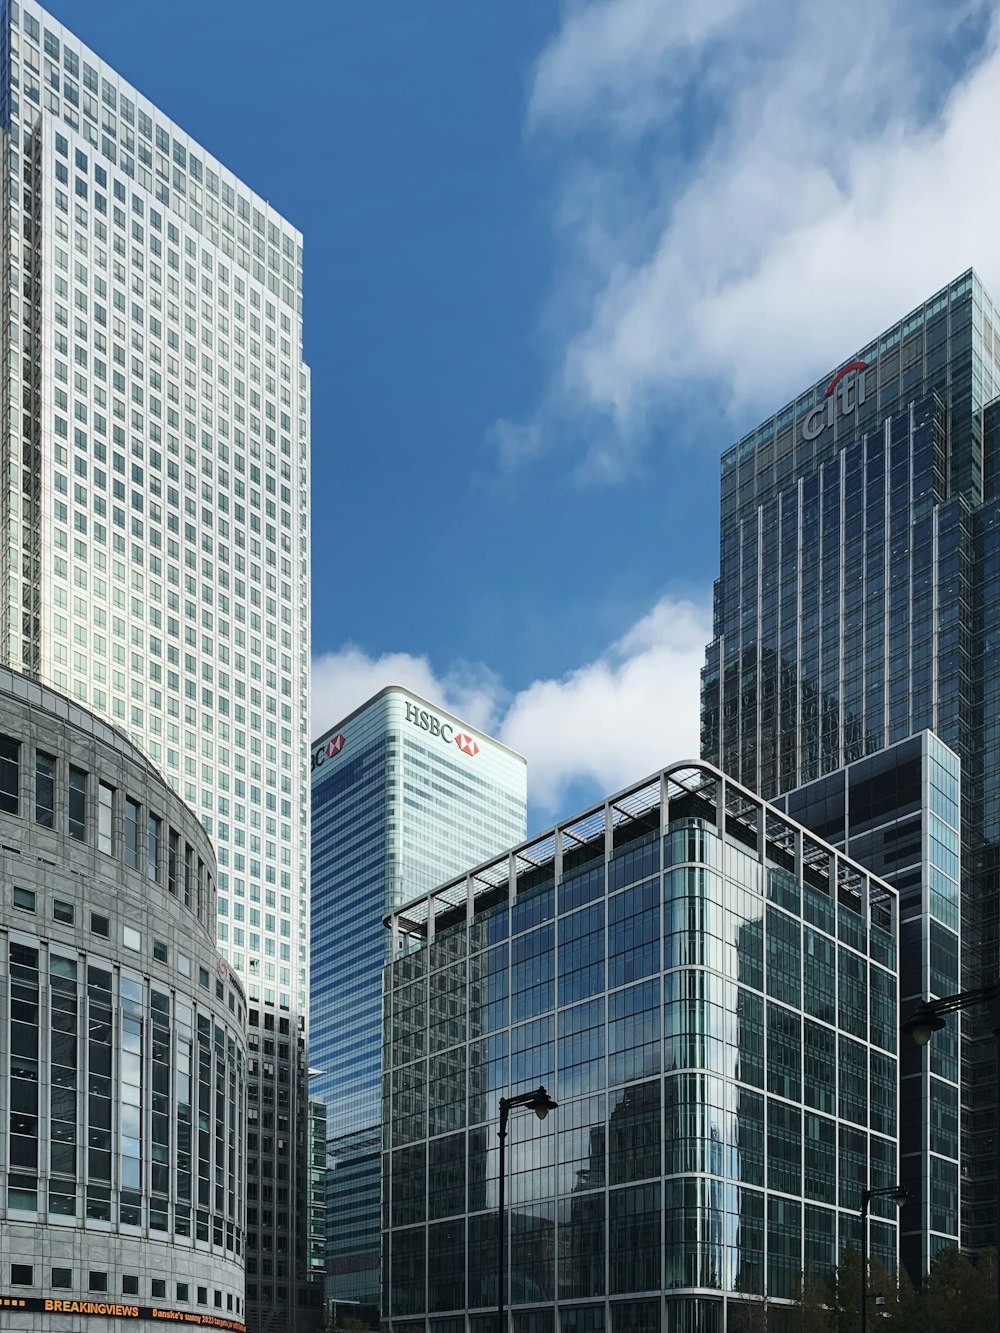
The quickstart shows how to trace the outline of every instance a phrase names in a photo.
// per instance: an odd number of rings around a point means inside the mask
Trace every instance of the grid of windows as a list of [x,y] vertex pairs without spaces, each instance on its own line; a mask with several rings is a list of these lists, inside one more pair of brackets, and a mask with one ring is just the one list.
[[[934,830],[935,808],[925,824],[934,864],[921,866],[913,841],[921,837],[920,805],[898,806],[894,865],[880,845],[852,846],[852,854],[896,877],[905,902],[925,919],[909,933],[919,994],[956,991],[960,934],[963,990],[995,979],[1000,961],[1000,914],[993,867],[1000,828],[1000,762],[989,738],[1000,702],[1000,677],[996,669],[997,600],[993,593],[1000,549],[1000,407],[1000,315],[977,275],[969,270],[863,348],[831,380],[820,381],[722,456],[720,570],[715,593],[715,638],[707,649],[702,682],[702,752],[769,798],[794,789],[932,729],[961,762],[961,823]],[[963,1021],[962,1246],[993,1246],[996,1228],[995,1095],[993,1046],[988,1021],[973,1010]],[[817,786],[807,822],[828,837],[842,837],[845,809],[826,808]],[[873,789],[886,819],[897,794],[884,784]],[[921,870],[929,873],[933,894],[920,899]],[[947,786],[958,786],[956,767],[935,799],[949,801]]]
[[[8,264],[0,405],[0,657],[111,719],[151,756],[212,835],[218,856],[218,948],[245,980],[251,1002],[298,1019],[308,1000],[308,820],[305,812],[309,657],[309,372],[302,353],[302,237],[281,216],[32,0],[7,0],[0,25],[0,116],[8,136],[4,223]],[[236,906],[262,916],[255,943],[229,934]],[[273,1318],[287,1322],[294,1302],[280,1297]],[[150,836],[144,825],[130,845],[133,851]]]
[[[310,1024],[310,1060],[323,1073],[312,1081],[313,1094],[326,1103],[331,1167],[327,1198],[328,1297],[378,1305],[382,975],[388,945],[382,917],[393,906],[524,836],[526,816],[524,759],[482,736],[471,754],[455,744],[462,724],[391,686],[334,728],[335,746],[314,746],[312,845],[312,1000]],[[463,962],[440,974],[430,1038],[435,1061],[435,1122],[444,1130],[454,1125],[465,1095],[465,1065],[454,1057],[453,1027],[466,984]],[[253,913],[234,921],[234,932],[255,928]]]
[[293,796],[305,785],[308,593],[307,573],[308,372],[301,359],[301,237],[36,6],[11,4],[1,50],[8,73],[4,108],[13,143],[10,162],[12,271],[16,276],[6,413],[11,428],[37,450],[23,476],[8,457],[5,514],[16,513],[30,472],[34,523],[7,524],[9,576],[3,624],[5,657],[115,720],[146,750],[203,818],[219,849],[221,899],[270,900],[273,946],[236,949],[220,921],[220,947],[248,980],[251,997],[292,1010],[305,1007],[306,831]]
[[[392,1328],[424,1328],[424,1320],[496,1303],[498,1097],[544,1084],[560,1105],[541,1124],[528,1113],[509,1120],[506,1238],[510,1305],[553,1326],[565,1303],[600,1296],[602,1327],[630,1301],[639,1327],[724,1327],[744,1296],[794,1300],[803,1268],[829,1275],[847,1243],[857,1246],[858,1207],[870,1159],[873,1182],[896,1179],[896,898],[894,892],[707,765],[668,771],[511,854],[392,913],[393,959],[386,972],[387,1071],[384,1100],[383,1312]],[[845,987],[864,1019],[862,1036],[831,1007],[820,1019],[803,1012],[802,977],[806,970],[822,978],[816,989],[836,996]],[[635,975],[606,970],[626,918],[636,923]],[[896,1225],[880,1202],[872,1246],[890,1266],[895,1262]],[[827,946],[807,954],[810,938]]]

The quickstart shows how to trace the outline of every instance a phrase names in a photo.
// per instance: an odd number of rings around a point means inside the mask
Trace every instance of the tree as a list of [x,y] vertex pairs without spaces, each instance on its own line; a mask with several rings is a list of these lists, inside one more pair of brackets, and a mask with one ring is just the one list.
[[799,1296],[785,1324],[790,1333],[833,1333],[835,1316],[834,1303],[834,1294],[828,1281],[807,1272],[801,1276]]

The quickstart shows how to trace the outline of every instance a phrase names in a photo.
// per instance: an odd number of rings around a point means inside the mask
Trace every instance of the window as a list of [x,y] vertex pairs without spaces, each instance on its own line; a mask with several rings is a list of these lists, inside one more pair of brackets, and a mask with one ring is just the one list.
[[72,1269],[61,1267],[54,1267],[51,1272],[51,1284],[54,1289],[72,1289]]
[[31,1265],[11,1263],[11,1284],[17,1286],[29,1286],[33,1285],[33,1268]]
[[14,886],[12,896],[14,906],[33,913],[36,909],[36,896],[34,891]]
[[102,1272],[91,1270],[89,1273],[89,1290],[92,1292],[106,1292],[108,1288],[108,1276],[106,1272]]
[[139,804],[130,798],[126,798],[125,807],[124,833],[125,837],[125,864],[132,869],[139,869],[139,829],[140,809]]
[[19,742],[0,735],[0,812],[17,815],[19,808]]
[[36,823],[44,827],[50,828],[54,827],[54,806],[56,758],[40,751],[36,755],[35,816]]
[[149,814],[147,824],[147,877],[154,881],[158,881],[158,863],[162,824],[160,818],[153,814]]
[[75,915],[73,905],[64,901],[56,899],[53,903],[53,915],[55,920],[62,923],[73,925]]
[[176,1299],[181,1302],[188,1302],[189,1298],[189,1287],[188,1283],[182,1283],[178,1282],[176,1289]]
[[161,1299],[166,1297],[166,1283],[164,1279],[153,1278],[152,1281],[152,1297]]
[[87,773],[83,770],[71,766],[69,770],[69,833],[72,838],[79,841],[86,841],[86,817]]
[[100,851],[106,854],[111,854],[113,850],[113,817],[114,789],[102,782],[99,786],[98,829],[98,846]]
[[139,1287],[138,1275],[122,1274],[122,1295],[138,1295]]
[[168,948],[166,943],[162,941],[153,939],[153,954],[154,960],[164,963],[168,961]]
[[127,926],[123,926],[123,942],[125,947],[135,951],[140,951],[142,947],[142,940],[141,933],[134,928]]
[[168,835],[168,889],[172,895],[177,896],[178,890],[178,879],[180,872],[180,842],[178,833],[171,828]]
[[110,926],[109,919],[102,915],[92,912],[90,919],[90,929],[93,934],[108,938],[110,934]]

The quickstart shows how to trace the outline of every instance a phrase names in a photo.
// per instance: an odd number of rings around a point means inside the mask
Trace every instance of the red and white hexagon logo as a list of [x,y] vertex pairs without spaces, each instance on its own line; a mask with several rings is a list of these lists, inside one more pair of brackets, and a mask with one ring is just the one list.
[[476,756],[479,751],[479,746],[475,739],[464,732],[460,732],[455,735],[455,742],[462,752],[472,757]]
[[324,747],[326,755],[331,758],[340,753],[346,743],[343,735],[339,733],[327,741]]

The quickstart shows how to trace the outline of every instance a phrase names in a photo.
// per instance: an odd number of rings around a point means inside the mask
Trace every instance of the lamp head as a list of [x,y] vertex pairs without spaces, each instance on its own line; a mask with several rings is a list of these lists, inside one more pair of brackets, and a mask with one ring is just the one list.
[[895,1187],[887,1196],[899,1207],[903,1206],[908,1200],[908,1192],[906,1188],[900,1185]]
[[556,1109],[558,1103],[550,1097],[544,1086],[539,1086],[525,1104],[528,1109],[532,1110],[540,1121],[546,1118],[550,1110]]
[[922,1047],[927,1045],[935,1032],[943,1030],[946,1026],[946,1021],[940,1014],[936,1012],[932,1003],[923,1002],[917,1005],[910,1017],[903,1026],[904,1030],[909,1032],[916,1044]]

